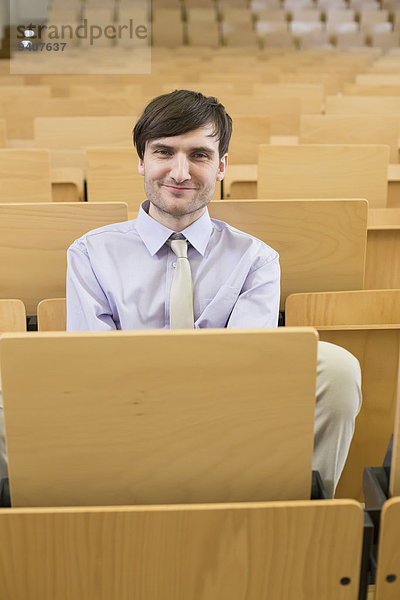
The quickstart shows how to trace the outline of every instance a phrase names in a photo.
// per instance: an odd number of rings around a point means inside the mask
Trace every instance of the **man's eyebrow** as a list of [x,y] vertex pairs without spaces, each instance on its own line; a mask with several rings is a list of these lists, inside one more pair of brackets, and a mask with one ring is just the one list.
[[196,153],[200,152],[207,153],[212,155],[216,154],[215,153],[214,149],[211,148],[206,146],[201,146],[199,147],[195,147],[191,149],[191,151]]
[[[170,151],[174,151],[175,149],[174,147],[169,145],[165,143],[159,142],[153,141],[155,142],[149,142],[149,148],[154,149],[165,149]],[[213,155],[215,154],[215,150],[213,148],[206,146],[198,146],[200,147],[196,147],[190,148],[190,152],[198,153],[201,152]]]
[[173,147],[165,143],[155,142],[149,142],[149,147],[153,149],[160,149],[160,148],[164,149],[173,150]]

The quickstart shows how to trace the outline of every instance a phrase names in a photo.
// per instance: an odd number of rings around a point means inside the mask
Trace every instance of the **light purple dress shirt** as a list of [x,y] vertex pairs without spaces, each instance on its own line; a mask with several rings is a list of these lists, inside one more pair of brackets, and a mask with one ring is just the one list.
[[[137,219],[110,225],[90,231],[72,244],[68,251],[67,288],[67,331],[169,329],[169,298],[176,256],[165,243],[174,232],[161,224],[148,215],[149,202],[145,201],[140,208]],[[194,288],[194,316],[196,328],[257,328],[276,327],[278,322],[280,289],[279,254],[263,242],[220,221],[210,218],[207,210],[200,218],[181,232],[189,241],[188,252]]]

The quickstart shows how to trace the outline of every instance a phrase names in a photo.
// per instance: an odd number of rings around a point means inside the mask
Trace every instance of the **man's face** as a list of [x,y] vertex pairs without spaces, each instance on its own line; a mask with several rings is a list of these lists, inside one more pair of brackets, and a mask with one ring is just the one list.
[[211,136],[213,128],[210,124],[182,135],[151,140],[147,142],[143,160],[139,159],[138,172],[144,176],[144,185],[148,200],[161,211],[175,217],[181,217],[198,211],[206,206],[210,201],[214,193],[216,182],[223,179],[227,163],[227,154],[219,159],[219,142],[217,138]]

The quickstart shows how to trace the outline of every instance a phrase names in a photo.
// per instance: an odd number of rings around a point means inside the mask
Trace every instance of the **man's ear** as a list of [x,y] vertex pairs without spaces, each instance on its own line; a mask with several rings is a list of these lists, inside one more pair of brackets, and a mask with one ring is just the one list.
[[228,154],[226,153],[221,157],[219,165],[219,169],[217,175],[217,181],[222,181],[224,178],[226,170],[228,163]]
[[144,176],[144,163],[143,159],[139,158],[138,165],[138,173],[143,176]]

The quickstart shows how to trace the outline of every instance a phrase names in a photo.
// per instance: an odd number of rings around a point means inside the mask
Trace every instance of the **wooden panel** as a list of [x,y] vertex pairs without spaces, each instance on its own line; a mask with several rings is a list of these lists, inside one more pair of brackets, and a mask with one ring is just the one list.
[[387,209],[369,209],[368,214],[368,230],[381,229],[389,229],[400,228],[400,208],[391,208]]
[[254,85],[254,93],[257,95],[261,95],[267,98],[281,98],[290,97],[299,98],[301,102],[301,112],[304,114],[311,113],[309,114],[321,113],[325,95],[324,91],[324,87],[322,83],[316,84],[297,83],[289,84],[282,83],[276,84],[267,84],[263,83]]
[[83,201],[84,197],[84,174],[82,169],[72,168],[64,168],[51,169],[52,197],[53,202],[56,201],[64,202],[71,201]]
[[388,116],[391,115],[396,115],[400,116],[400,97],[396,96],[327,96],[326,101],[326,107],[325,112],[328,114],[379,114]]
[[6,120],[4,119],[0,119],[0,148],[5,148],[6,146],[7,135],[6,126]]
[[395,96],[400,95],[400,81],[398,85],[388,85],[376,84],[372,85],[360,84],[345,84],[342,92],[346,95],[367,96]]
[[367,217],[367,202],[362,200],[297,200],[284,202],[277,200],[225,200],[217,202],[213,201],[209,206],[210,216],[221,220],[262,240],[279,252],[282,272],[281,287],[281,304],[283,308],[287,294],[303,291],[320,291],[354,289],[363,289]]
[[26,318],[25,307],[22,301],[17,299],[0,299],[0,333],[7,332],[19,332],[26,331]]
[[0,149],[0,202],[51,202],[50,163],[49,153],[47,150],[25,149],[20,150],[14,149]]
[[[363,521],[363,512],[359,505],[350,501],[314,501],[312,502],[218,504],[183,506],[170,506],[55,509],[3,509],[0,515],[0,567],[3,574],[0,583],[0,594],[3,599],[82,600],[185,600],[195,598],[206,600],[259,600],[266,597],[270,600],[357,600]],[[349,585],[340,585],[343,576],[350,580]]]
[[370,289],[400,289],[400,225],[394,225],[391,227],[386,226],[379,229],[368,229],[365,277],[365,288]]
[[29,99],[34,98],[50,98],[51,94],[51,90],[50,86],[38,85],[31,85],[28,87],[24,85],[1,85],[0,90],[0,101],[11,99],[20,99],[28,96]]
[[399,369],[397,387],[396,409],[394,429],[393,440],[393,446],[391,466],[389,490],[391,496],[400,496],[400,367]]
[[374,291],[366,290],[301,294],[294,294],[287,298],[285,308],[286,326],[349,325],[400,324],[400,289],[397,290],[380,290]]
[[371,207],[386,207],[387,187],[387,175],[389,155],[389,148],[385,146],[371,145],[316,145],[285,145],[280,146],[264,145],[259,146],[258,180],[258,197],[275,199],[304,198],[366,198]]
[[[400,498],[392,498],[383,505],[381,520],[378,553],[378,565],[376,577],[376,591],[375,600],[398,600],[400,593],[400,547],[398,542],[400,534]],[[388,576],[392,576],[388,580]]]
[[187,34],[188,44],[192,46],[201,45],[199,46],[219,47],[220,41],[219,24],[216,22],[187,22]]
[[376,326],[341,326],[325,328],[317,327],[321,340],[330,342],[346,348],[359,360],[362,373],[362,391],[363,403],[356,421],[355,431],[344,470],[336,490],[336,497],[363,499],[362,480],[363,471],[366,466],[378,466],[382,464],[390,437],[394,429],[395,413],[399,390],[398,385],[400,353],[400,325],[378,325]]
[[356,78],[355,83],[361,85],[375,85],[379,86],[384,85],[400,85],[400,73],[363,73],[357,75]]
[[83,99],[73,98],[31,98],[27,103],[25,99],[17,99],[5,101],[0,100],[0,118],[6,118],[9,138],[30,139],[34,137],[33,123],[35,118],[40,117],[95,116],[128,116],[140,113],[143,107],[143,97],[123,97],[113,97],[112,102],[106,98],[87,98]]
[[229,147],[229,164],[257,164],[258,158],[258,145],[261,144],[269,143],[270,139],[271,125],[270,117],[236,115],[232,115],[233,123],[233,132]]
[[142,95],[142,85],[127,85],[114,83],[112,84],[107,84],[87,85],[81,84],[68,86],[68,96],[72,98],[92,97],[101,98],[109,98],[115,96],[124,96],[129,97]]
[[132,146],[132,131],[136,120],[135,116],[126,116],[116,117],[106,116],[102,117],[89,116],[85,117],[62,117],[36,118],[34,123],[35,133],[35,146],[40,148],[63,149],[76,149],[94,146]]
[[303,72],[299,70],[295,73],[284,73],[280,75],[279,79],[281,83],[308,83],[317,84],[315,83],[323,84],[325,94],[333,95],[339,93],[341,89],[340,79],[339,76],[333,73],[322,73]]
[[398,142],[400,135],[400,120],[396,117],[390,117],[379,115],[330,115],[302,115],[300,119],[300,129],[299,142],[307,144],[382,144],[390,146],[389,162],[394,163],[399,163],[399,151]]
[[[147,198],[144,188],[144,180],[137,170],[138,158],[135,148],[91,148],[86,151],[86,163],[88,198],[88,202],[107,202],[111,200],[119,202],[127,202],[129,213],[136,213],[139,209],[140,204]],[[218,200],[221,196],[221,185],[217,183],[214,198]]]
[[37,309],[37,313],[38,331],[66,331],[66,298],[57,298],[55,299],[46,299],[39,302]]
[[118,202],[127,202],[129,212],[138,211],[140,204],[146,199],[143,176],[139,175],[137,168],[138,158],[134,147],[128,148],[96,148],[88,149],[86,153],[86,163],[88,198],[88,202],[108,202],[112,200]]
[[111,223],[127,220],[127,206],[115,203],[103,204],[73,203],[24,204],[0,204],[0,298],[20,298],[25,304],[28,315],[36,314],[37,303],[44,298],[65,296],[66,250],[74,240],[90,230]]
[[299,98],[268,98],[257,96],[238,95],[232,96],[225,95],[221,100],[229,114],[257,115],[270,117],[271,121],[271,135],[298,135],[299,129],[299,122],[301,111],[301,102]]
[[313,440],[317,340],[313,329],[281,329],[221,330],[64,333],[9,334],[0,338],[4,408],[13,506],[48,506],[210,502],[309,498]]

